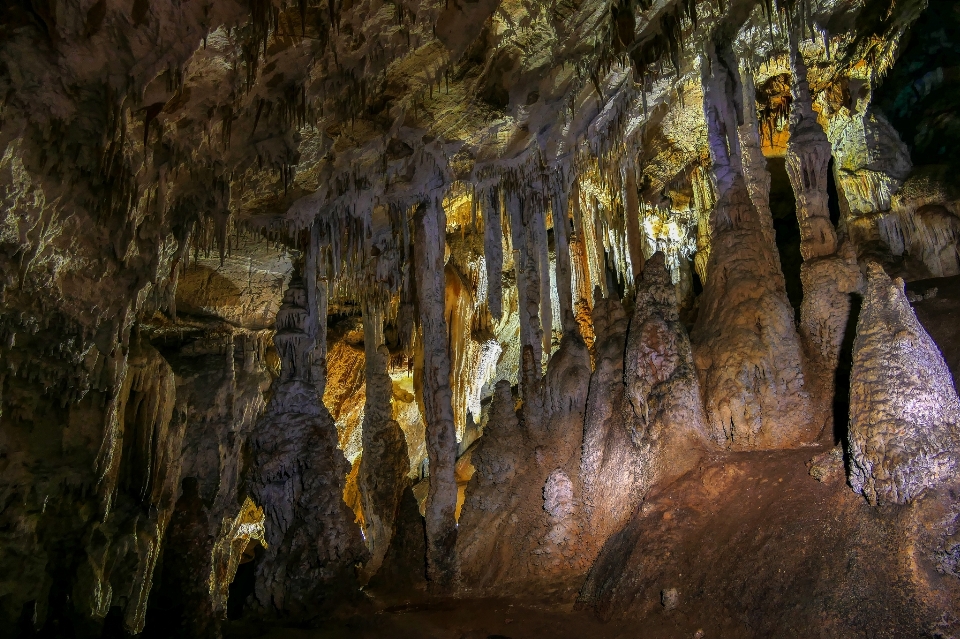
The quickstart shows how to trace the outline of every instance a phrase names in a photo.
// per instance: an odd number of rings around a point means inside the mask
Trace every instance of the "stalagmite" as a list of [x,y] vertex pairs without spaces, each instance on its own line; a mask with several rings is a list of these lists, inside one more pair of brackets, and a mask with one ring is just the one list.
[[790,35],[790,54],[793,82],[791,87],[790,138],[787,145],[786,167],[796,198],[801,237],[801,254],[804,260],[801,269],[803,293],[799,331],[808,348],[811,364],[811,372],[815,374],[821,396],[821,408],[826,422],[830,413],[829,401],[834,395],[834,378],[841,347],[847,328],[851,305],[850,294],[858,289],[860,276],[852,244],[844,244],[839,252],[836,232],[829,216],[827,185],[827,174],[831,153],[831,146],[813,110],[805,63],[799,50],[796,35]]
[[906,297],[902,279],[891,280],[878,263],[870,262],[867,266],[866,292],[857,327],[851,378],[849,435],[850,485],[872,504],[910,502],[941,482],[954,478],[960,465],[960,403],[951,375],[937,346],[918,321]]
[[656,252],[638,280],[634,315],[628,326],[621,305],[614,300],[597,300],[595,323],[597,330],[597,368],[592,378],[584,425],[584,440],[580,474],[584,485],[585,519],[590,544],[599,544],[625,524],[646,491],[657,481],[669,481],[687,471],[707,446],[707,425],[689,339],[679,319],[676,293],[662,252]]
[[369,577],[376,573],[383,560],[395,531],[395,523],[402,495],[408,483],[406,477],[409,465],[405,436],[399,425],[393,418],[391,402],[393,385],[388,373],[389,352],[383,344],[381,313],[375,303],[368,298],[363,309],[365,369],[365,399],[362,429],[362,456],[357,480],[363,509],[365,541],[372,557],[363,568],[364,574]]
[[[274,394],[251,435],[252,463],[247,485],[256,503],[264,505],[267,548],[257,564],[255,597],[264,612],[303,616],[318,602],[340,589],[356,585],[355,565],[368,557],[354,515],[342,498],[349,465],[338,446],[335,423],[321,400],[320,390],[325,376],[325,363],[316,344],[319,326],[316,291],[305,288],[303,278],[292,278],[277,316],[275,342],[281,361],[280,377],[274,382]],[[316,265],[316,245],[311,241],[305,263]],[[305,279],[316,283],[315,273]]]
[[644,268],[643,238],[639,218],[640,212],[636,176],[636,167],[629,163],[624,169],[624,213],[626,220],[627,239],[632,271],[632,279],[634,283],[641,275]]
[[662,252],[657,252],[651,259],[638,285],[634,314],[630,324],[625,352],[624,377],[628,397],[636,417],[641,419],[646,431],[644,435],[656,453],[670,455],[669,461],[658,460],[657,474],[682,475],[684,464],[689,464],[690,450],[705,445],[706,421],[689,338],[679,318],[676,288],[673,284]]
[[802,355],[793,320],[793,312],[786,297],[782,272],[757,210],[752,204],[743,175],[736,129],[735,100],[738,72],[729,50],[718,53],[709,41],[703,63],[704,107],[713,172],[719,198],[710,222],[711,248],[705,284],[693,336],[696,367],[701,380],[711,437],[733,448],[763,448],[795,446],[814,439],[821,425],[813,423],[811,400],[805,386]]
[[455,549],[457,533],[455,517],[457,497],[455,466],[457,447],[450,384],[450,364],[447,340],[447,328],[444,316],[445,300],[444,256],[445,236],[445,214],[440,204],[429,201],[419,205],[414,217],[414,246],[418,301],[423,339],[423,395],[424,415],[427,427],[427,447],[430,463],[430,477],[426,508],[427,558],[428,577],[433,588],[440,592],[452,585],[459,576]]

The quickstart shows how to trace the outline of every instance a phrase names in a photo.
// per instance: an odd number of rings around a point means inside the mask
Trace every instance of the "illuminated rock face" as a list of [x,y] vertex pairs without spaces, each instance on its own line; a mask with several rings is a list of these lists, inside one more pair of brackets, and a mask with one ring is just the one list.
[[902,280],[891,280],[875,262],[867,266],[867,286],[854,345],[849,434],[850,485],[871,503],[907,503],[918,497],[926,490],[954,476],[960,462],[960,403],[950,373],[937,346],[918,321],[906,298]]
[[708,54],[712,70],[704,66],[704,104],[714,176],[719,195],[711,221],[711,248],[703,294],[693,335],[695,362],[701,381],[710,435],[717,443],[739,449],[789,447],[814,440],[821,426],[814,423],[813,405],[804,380],[804,363],[780,266],[757,208],[753,205],[743,175],[735,122],[736,67],[731,64],[728,53],[713,54],[712,44]]

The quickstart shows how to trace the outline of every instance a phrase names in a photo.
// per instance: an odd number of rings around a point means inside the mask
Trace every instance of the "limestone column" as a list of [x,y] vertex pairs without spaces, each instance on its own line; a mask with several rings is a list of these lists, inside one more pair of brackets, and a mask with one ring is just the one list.
[[530,377],[534,381],[540,377],[540,365],[542,361],[544,334],[540,316],[541,305],[540,300],[541,289],[539,274],[539,258],[532,231],[535,219],[531,213],[529,205],[521,196],[515,184],[505,190],[505,203],[510,222],[514,253],[515,270],[519,301],[521,353],[529,351],[530,356],[522,356],[521,361],[530,361],[532,370],[527,371],[521,370],[521,378]]
[[753,74],[749,68],[743,68],[741,72],[743,101],[743,124],[738,127],[744,173],[751,199],[759,214],[762,223],[771,243],[775,242],[775,233],[773,227],[769,201],[770,195],[771,176],[767,167],[767,160],[763,154],[756,107],[756,92]]
[[591,316],[592,310],[592,292],[593,288],[583,226],[579,180],[575,180],[571,190],[571,203],[573,227],[574,231],[569,244],[571,256],[572,268],[573,309],[575,322],[588,348],[592,348],[594,341],[594,335]]
[[701,381],[709,432],[716,442],[732,448],[785,448],[813,440],[820,428],[813,423],[810,397],[805,386],[802,355],[780,265],[760,214],[752,202],[744,176],[738,137],[736,109],[740,94],[739,72],[730,49],[717,51],[709,41],[703,63],[704,109],[717,201],[709,222],[711,248],[700,309],[693,333],[695,364]]
[[571,252],[568,235],[569,231],[569,217],[568,212],[569,200],[565,187],[561,185],[552,201],[552,210],[556,257],[556,277],[561,328],[564,334],[576,328],[573,312],[573,302],[571,264]]
[[495,321],[500,321],[502,314],[502,280],[503,258],[503,232],[501,222],[500,197],[498,185],[490,188],[483,201],[484,207],[482,211],[484,226],[484,254],[487,279],[487,293],[488,307],[492,316]]
[[457,487],[455,477],[457,444],[452,406],[452,393],[450,385],[450,363],[445,315],[445,289],[444,262],[446,221],[442,205],[431,200],[418,206],[414,219],[414,246],[418,302],[423,339],[423,400],[430,470],[429,489],[426,504],[427,570],[432,589],[442,590],[450,587],[456,581],[458,572],[455,552]]
[[793,78],[790,120],[790,137],[787,147],[786,166],[796,199],[801,238],[803,300],[801,304],[800,334],[807,348],[814,373],[819,383],[824,420],[828,422],[835,385],[834,377],[850,311],[850,293],[858,288],[859,274],[852,246],[847,245],[838,250],[837,234],[829,216],[827,188],[827,175],[831,154],[831,146],[813,110],[805,63],[798,49],[796,34],[790,38],[790,58]]
[[626,229],[629,255],[631,263],[633,285],[643,272],[645,259],[643,251],[643,235],[641,230],[639,217],[640,211],[636,175],[636,167],[631,163],[624,169],[624,196],[626,223]]

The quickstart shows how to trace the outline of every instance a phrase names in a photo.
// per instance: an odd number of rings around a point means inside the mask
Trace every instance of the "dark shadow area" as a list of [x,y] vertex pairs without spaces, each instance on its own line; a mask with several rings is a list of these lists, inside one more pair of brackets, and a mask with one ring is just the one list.
[[695,268],[691,267],[692,281],[692,289],[694,296],[698,296],[702,293],[704,289],[700,277]]
[[828,209],[831,222],[835,228],[839,228],[841,216],[841,210],[839,200],[839,195],[834,172],[835,164],[834,159],[831,157],[828,167],[827,178]]
[[843,445],[844,451],[848,450],[848,432],[850,401],[850,382],[853,360],[853,346],[856,335],[856,328],[862,304],[862,297],[858,294],[850,294],[851,305],[848,320],[840,350],[838,364],[835,374],[835,386],[833,403],[834,443]]
[[953,0],[929,0],[928,5],[901,42],[901,51],[894,66],[874,93],[873,104],[882,110],[908,147],[915,165],[944,164],[953,168],[953,174],[960,165],[960,92],[957,88],[960,83],[960,4]]
[[802,258],[800,251],[800,230],[796,212],[796,199],[786,171],[784,158],[768,158],[768,168],[771,177],[770,206],[775,231],[776,243],[779,253],[782,271],[785,279],[787,296],[795,312],[795,318],[799,319],[799,311],[802,300],[802,287],[800,273]]
[[[255,574],[256,558],[255,560],[240,564],[237,569],[233,582],[229,585],[229,594],[227,606],[227,616],[228,620],[236,620],[242,617],[247,598],[254,593],[255,583]],[[259,545],[256,552],[259,557],[260,550]]]

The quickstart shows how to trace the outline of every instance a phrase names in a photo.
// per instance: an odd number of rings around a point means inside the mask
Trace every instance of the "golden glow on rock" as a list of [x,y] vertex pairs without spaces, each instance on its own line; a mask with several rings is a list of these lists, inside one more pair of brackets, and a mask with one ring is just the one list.
[[236,516],[232,519],[224,518],[221,524],[221,528],[212,551],[209,586],[214,612],[225,616],[230,585],[235,577],[238,566],[244,562],[244,556],[252,545],[258,543],[266,548],[264,522],[265,518],[263,508],[256,505],[248,496]]

